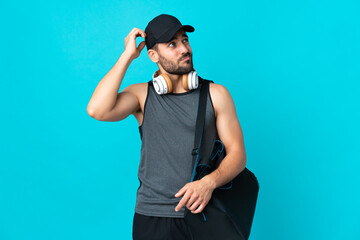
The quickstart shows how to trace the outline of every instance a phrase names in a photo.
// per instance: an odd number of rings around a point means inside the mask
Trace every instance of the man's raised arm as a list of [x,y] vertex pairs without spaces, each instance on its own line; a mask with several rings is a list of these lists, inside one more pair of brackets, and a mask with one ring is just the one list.
[[145,45],[145,41],[141,42],[137,48],[136,45],[136,37],[140,36],[144,38],[146,36],[145,32],[137,28],[133,28],[125,39],[125,49],[115,64],[111,69],[102,79],[97,86],[87,106],[87,111],[90,116],[100,121],[109,119],[114,120],[122,120],[138,109],[139,109],[139,102],[136,96],[130,91],[131,87],[125,88],[122,92],[118,93],[126,71],[132,61],[138,57]]

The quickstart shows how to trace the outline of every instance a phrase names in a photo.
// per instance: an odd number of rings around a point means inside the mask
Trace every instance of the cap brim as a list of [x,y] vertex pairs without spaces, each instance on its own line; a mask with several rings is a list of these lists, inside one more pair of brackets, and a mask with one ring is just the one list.
[[181,29],[184,29],[185,32],[194,32],[195,28],[190,25],[183,25],[173,29],[171,31],[161,37],[157,42],[161,42],[164,43],[169,42],[176,33],[178,31]]
[[182,29],[183,28],[186,32],[194,32],[195,29],[193,29],[195,28],[190,25],[183,25]]

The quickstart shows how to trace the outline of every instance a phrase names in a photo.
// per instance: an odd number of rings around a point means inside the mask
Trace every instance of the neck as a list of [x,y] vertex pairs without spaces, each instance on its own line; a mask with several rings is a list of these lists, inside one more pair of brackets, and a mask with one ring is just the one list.
[[[175,93],[181,93],[189,91],[189,89],[185,89],[183,85],[182,78],[183,80],[183,75],[173,74],[166,72],[160,65],[159,68],[157,72],[157,75],[161,74],[165,73],[164,74],[168,76],[172,84],[172,92]],[[191,71],[195,71],[195,68],[194,70],[193,66]],[[186,74],[188,74],[187,72]]]
[[184,89],[183,85],[182,80],[183,75],[171,74],[164,71],[160,69],[160,71],[159,69],[160,74],[164,73],[170,78],[172,85],[173,89],[172,92],[175,93],[181,93],[189,91],[185,89]]

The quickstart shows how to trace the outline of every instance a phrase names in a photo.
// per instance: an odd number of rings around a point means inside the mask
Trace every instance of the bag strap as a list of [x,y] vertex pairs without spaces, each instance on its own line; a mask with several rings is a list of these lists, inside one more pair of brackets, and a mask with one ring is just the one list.
[[192,151],[193,159],[193,171],[191,181],[192,182],[196,174],[196,169],[198,162],[199,158],[199,154],[201,146],[204,127],[206,110],[207,97],[209,89],[209,85],[210,81],[209,80],[201,79],[201,84],[200,88],[199,101],[197,115],[196,126],[195,130],[194,147]]
[[[196,175],[196,170],[198,163],[200,151],[202,144],[202,138],[204,130],[205,119],[206,109],[207,97],[209,90],[209,86],[210,82],[214,82],[212,81],[203,79],[199,77],[200,81],[201,81],[198,107],[196,124],[195,131],[194,143],[194,147],[192,151],[193,159],[192,164],[193,162],[193,171],[192,175],[191,182],[193,181]],[[185,215],[189,214],[189,210],[185,207]],[[201,212],[204,219],[206,222],[206,218],[204,212]]]

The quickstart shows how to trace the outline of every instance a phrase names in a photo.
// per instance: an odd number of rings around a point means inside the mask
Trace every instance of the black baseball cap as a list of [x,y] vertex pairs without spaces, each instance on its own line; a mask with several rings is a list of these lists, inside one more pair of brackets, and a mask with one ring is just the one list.
[[148,50],[152,48],[156,43],[164,43],[169,42],[178,30],[182,29],[186,32],[194,32],[195,28],[190,25],[182,25],[180,21],[176,17],[166,14],[161,14],[150,21],[145,29],[146,36],[145,38],[145,42]]

